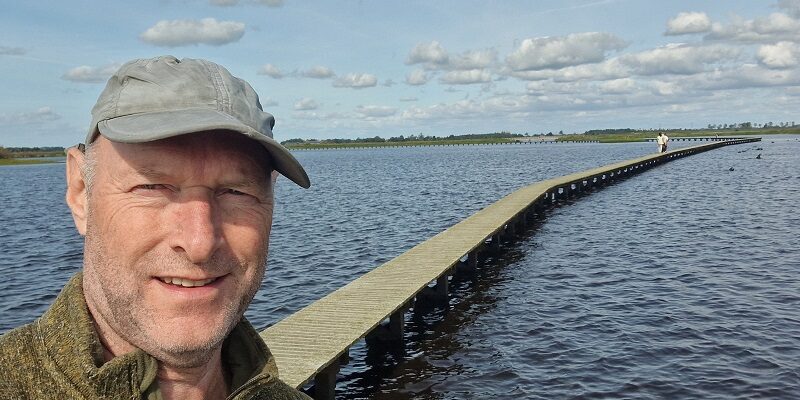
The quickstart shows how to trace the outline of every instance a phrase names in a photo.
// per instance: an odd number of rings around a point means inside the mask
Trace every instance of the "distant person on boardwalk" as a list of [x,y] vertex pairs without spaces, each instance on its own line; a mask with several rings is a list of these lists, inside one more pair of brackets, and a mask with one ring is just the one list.
[[669,139],[669,137],[665,134],[663,132],[659,132],[659,134],[657,137],[658,153],[662,153],[667,151],[667,146]]
[[279,173],[305,188],[311,184],[305,171],[292,155],[272,138],[273,116],[263,111],[253,87],[218,65],[208,61],[167,57],[129,61],[111,77],[93,109],[86,144],[68,149],[66,164],[66,200],[79,233],[84,236],[83,270],[72,277],[43,316],[0,337],[0,399],[308,399],[304,394],[278,379],[275,361],[265,343],[243,315],[260,286],[264,276],[273,211],[273,188]]

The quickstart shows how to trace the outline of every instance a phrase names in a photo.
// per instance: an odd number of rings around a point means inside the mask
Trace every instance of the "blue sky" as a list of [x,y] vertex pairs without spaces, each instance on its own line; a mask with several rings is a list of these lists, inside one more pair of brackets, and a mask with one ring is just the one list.
[[131,59],[168,54],[181,58],[206,58],[226,66],[232,73],[249,81],[259,94],[265,109],[276,116],[275,139],[392,136],[416,134],[441,135],[509,131],[517,133],[575,132],[605,128],[703,127],[717,123],[793,121],[800,104],[800,0],[653,1],[637,0],[416,1],[176,0],[35,2],[0,0],[0,146],[66,146],[82,141],[90,121],[90,109],[114,68]]

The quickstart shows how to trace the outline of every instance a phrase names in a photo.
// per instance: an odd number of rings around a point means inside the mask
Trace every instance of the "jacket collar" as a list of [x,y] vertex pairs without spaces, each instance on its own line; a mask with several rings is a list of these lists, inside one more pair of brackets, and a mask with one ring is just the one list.
[[[115,358],[108,362],[104,362],[103,349],[86,304],[82,287],[82,273],[78,272],[65,286],[51,307],[37,322],[37,330],[46,353],[60,372],[83,393],[94,393],[101,398],[137,398],[146,392],[158,392],[156,378],[158,366],[157,360],[140,349]],[[223,343],[222,354],[223,364],[230,377],[230,387],[233,392],[249,381],[258,381],[277,376],[277,368],[269,349],[249,322],[244,318],[235,327]]]

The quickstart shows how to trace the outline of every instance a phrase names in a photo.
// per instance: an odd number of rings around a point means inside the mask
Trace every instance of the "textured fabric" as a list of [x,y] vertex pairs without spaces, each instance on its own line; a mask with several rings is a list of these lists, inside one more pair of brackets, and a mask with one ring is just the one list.
[[[82,288],[82,275],[79,273],[69,281],[48,311],[36,321],[11,331],[0,337],[0,399],[138,399],[157,400],[161,398],[156,379],[157,360],[139,349],[104,363],[103,350],[84,300]],[[253,327],[244,319],[234,329],[223,344],[222,359],[229,375],[233,392],[228,399],[309,399],[305,395],[279,380],[273,357]]]

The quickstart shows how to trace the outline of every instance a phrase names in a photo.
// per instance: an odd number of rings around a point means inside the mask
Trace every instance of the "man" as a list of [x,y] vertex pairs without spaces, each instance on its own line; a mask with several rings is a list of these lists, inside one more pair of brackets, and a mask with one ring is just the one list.
[[0,338],[0,398],[219,399],[277,399],[308,398],[278,379],[274,359],[256,331],[242,316],[264,277],[273,207],[273,186],[279,172],[306,189],[311,184],[303,168],[286,149],[272,139],[273,116],[263,111],[253,88],[217,64],[202,60],[162,57],[128,62],[111,78],[92,111],[93,120],[84,146],[67,149],[67,202],[79,233],[85,237],[83,270],[70,280],[47,312],[34,323],[13,330]]
[[657,139],[658,150],[661,154],[667,150],[667,144],[669,139],[667,135],[666,136],[663,132],[659,132]]

